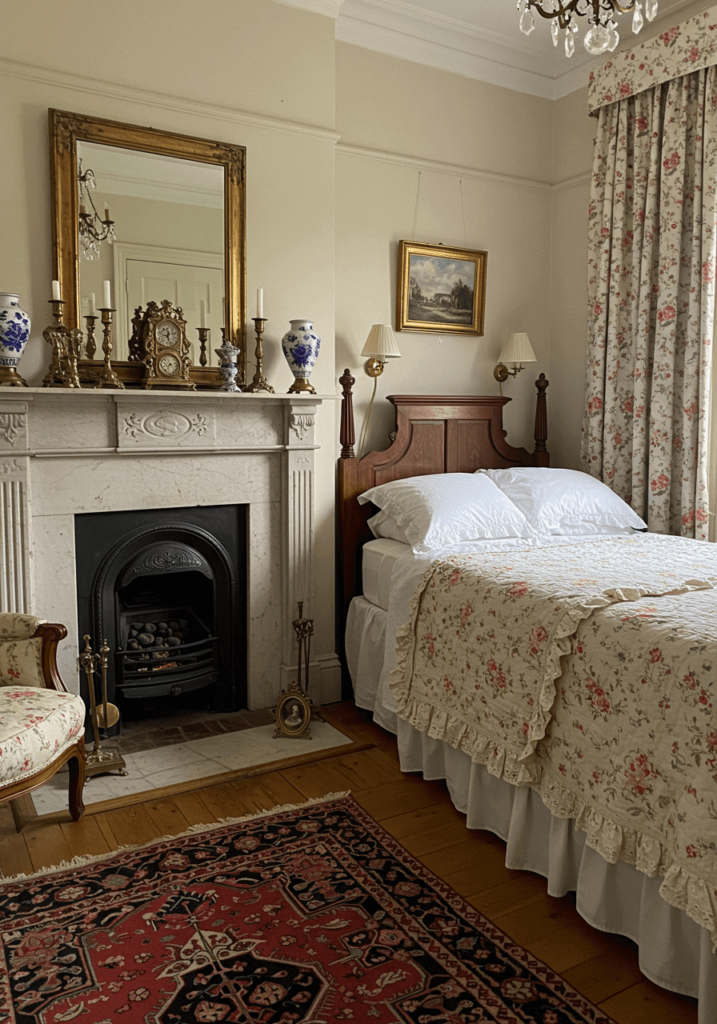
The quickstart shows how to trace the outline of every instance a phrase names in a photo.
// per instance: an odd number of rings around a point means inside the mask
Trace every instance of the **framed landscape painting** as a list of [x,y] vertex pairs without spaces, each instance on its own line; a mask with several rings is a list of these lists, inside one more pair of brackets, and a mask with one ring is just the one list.
[[488,252],[405,241],[400,241],[398,255],[397,302],[396,330],[475,335],[483,336],[487,257]]

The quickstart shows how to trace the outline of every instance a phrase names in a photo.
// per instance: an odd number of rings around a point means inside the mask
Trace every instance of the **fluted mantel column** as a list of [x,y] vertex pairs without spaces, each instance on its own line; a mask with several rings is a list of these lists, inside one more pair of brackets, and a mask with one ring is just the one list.
[[0,395],[0,612],[30,612],[32,605],[32,580],[30,560],[30,514],[28,480],[28,405],[26,401],[4,401]]
[[[282,628],[282,689],[297,675],[297,647],[295,633],[291,624],[298,615],[298,601],[303,602],[303,617],[313,618],[314,505],[315,446],[314,442],[317,405],[293,401],[285,407],[283,469],[282,520],[283,572],[283,620],[289,628]],[[312,664],[311,677],[316,676],[316,667]]]

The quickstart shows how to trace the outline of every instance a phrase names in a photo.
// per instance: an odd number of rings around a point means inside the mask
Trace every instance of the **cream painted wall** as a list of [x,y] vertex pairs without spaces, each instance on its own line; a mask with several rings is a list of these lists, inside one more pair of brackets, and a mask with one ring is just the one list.
[[587,342],[587,247],[588,213],[595,119],[587,114],[587,87],[555,102],[553,106],[553,179],[556,183],[553,190],[551,259],[551,382],[549,390],[549,443],[553,465],[579,469],[580,435],[583,406],[585,362]]
[[[504,416],[510,443],[532,447],[535,390],[533,384],[538,372],[550,373],[550,279],[552,120],[552,103],[341,43],[337,45],[337,128],[342,137],[337,150],[336,255],[336,370],[350,367],[354,373],[358,436],[373,386],[364,372],[360,352],[373,322],[393,323],[398,243],[403,238],[488,251],[485,335],[468,339],[401,331],[396,337],[403,357],[390,361],[378,383],[377,397],[398,393],[497,394],[493,372],[501,346],[511,331],[527,331],[538,361],[504,386],[504,393],[513,399]],[[392,423],[391,406],[378,400],[372,413],[367,448],[386,448]]]
[[[312,378],[319,393],[334,395],[334,20],[266,0],[205,0],[200,6],[189,0],[124,0],[120,5],[101,0],[90,7],[82,0],[36,0],[20,5],[0,0],[0,10],[13,26],[12,58],[6,48],[0,60],[0,84],[4,130],[14,142],[0,149],[3,244],[0,248],[0,281],[4,290],[18,291],[33,321],[32,336],[20,368],[30,383],[38,384],[49,362],[49,350],[40,333],[48,323],[52,257],[47,111],[51,107],[242,145],[247,147],[247,295],[256,296],[256,287],[264,287],[266,375],[278,391],[287,391],[292,379],[277,343],[293,316],[313,316],[323,342],[322,357]],[[329,399],[318,412],[316,489],[317,531],[315,550],[317,578],[333,580],[334,535],[334,401]],[[317,657],[329,657],[334,650],[334,587],[318,588],[314,605]],[[246,313],[255,314],[253,298]],[[253,356],[253,333],[248,346]]]

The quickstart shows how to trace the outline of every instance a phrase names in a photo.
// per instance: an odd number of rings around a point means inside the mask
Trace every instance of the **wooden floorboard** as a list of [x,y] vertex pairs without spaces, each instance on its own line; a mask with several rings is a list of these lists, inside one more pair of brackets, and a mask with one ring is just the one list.
[[171,794],[147,794],[144,800],[133,805],[100,810],[73,823],[67,814],[31,819],[18,835],[9,809],[0,807],[0,869],[5,875],[26,874],[80,856],[103,854],[123,846],[141,844],[200,825],[248,815],[350,789],[358,803],[431,871],[459,891],[471,905],[551,967],[619,1024],[697,1024],[696,1002],[658,988],[640,974],[635,946],[626,939],[601,933],[587,925],[577,913],[571,895],[560,899],[548,896],[544,879],[529,873],[504,868],[505,844],[491,833],[466,829],[464,816],[454,809],[445,785],[400,772],[395,741],[347,702],[324,710],[326,718],[339,728],[347,728],[355,741],[373,746],[282,769]]

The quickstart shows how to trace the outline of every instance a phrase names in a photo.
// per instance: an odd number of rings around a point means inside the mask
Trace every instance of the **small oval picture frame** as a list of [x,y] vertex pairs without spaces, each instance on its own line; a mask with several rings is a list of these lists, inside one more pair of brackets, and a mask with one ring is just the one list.
[[292,680],[286,691],[282,691],[275,710],[276,724],[274,736],[299,737],[310,739],[311,701],[303,692],[296,682]]

